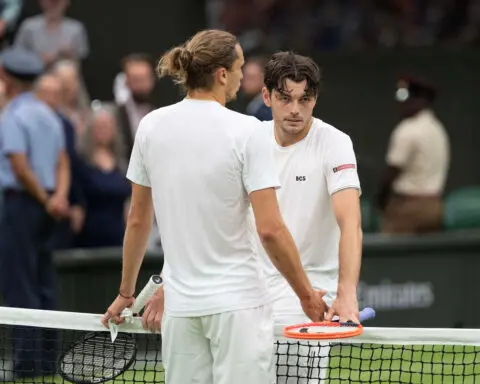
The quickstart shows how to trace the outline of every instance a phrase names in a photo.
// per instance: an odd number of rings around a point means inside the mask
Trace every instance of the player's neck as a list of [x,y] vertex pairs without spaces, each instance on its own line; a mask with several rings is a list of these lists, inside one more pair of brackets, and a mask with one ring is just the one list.
[[304,139],[308,134],[310,130],[313,123],[313,116],[309,122],[304,129],[296,134],[291,134],[282,130],[276,123],[274,128],[275,134],[275,138],[278,144],[282,147],[287,147],[295,144]]
[[224,106],[226,105],[226,100],[225,96],[220,93],[213,90],[205,91],[207,90],[202,90],[198,89],[200,90],[192,90],[188,92],[187,97],[189,99],[199,100],[210,101],[215,101]]

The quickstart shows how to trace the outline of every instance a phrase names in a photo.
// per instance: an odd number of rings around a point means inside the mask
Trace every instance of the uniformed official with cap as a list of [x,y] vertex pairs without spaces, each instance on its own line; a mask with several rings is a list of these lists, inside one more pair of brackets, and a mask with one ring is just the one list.
[[386,158],[387,170],[384,177],[379,200],[379,207],[383,211],[382,232],[389,233],[421,233],[437,231],[442,227],[443,207],[442,196],[446,182],[450,161],[450,151],[449,138],[443,125],[436,116],[432,109],[432,105],[437,95],[437,91],[434,86],[422,79],[409,76],[399,78],[396,91],[396,99],[399,104],[402,120],[394,130],[391,136]]
[[[43,73],[43,64],[40,58],[33,53],[14,48],[3,51],[0,57],[0,75],[6,83],[8,95],[11,100],[4,110],[0,120],[0,188],[4,194],[4,204],[0,219],[0,291],[3,297],[4,306],[39,309],[54,309],[56,305],[55,270],[52,259],[57,223],[67,215],[70,179],[68,158],[65,151],[64,135],[61,123],[52,109],[35,97],[32,90],[35,79]],[[14,371],[16,377],[30,377],[53,372],[55,357],[52,353],[51,337],[39,334],[34,330],[16,329],[14,336]]]

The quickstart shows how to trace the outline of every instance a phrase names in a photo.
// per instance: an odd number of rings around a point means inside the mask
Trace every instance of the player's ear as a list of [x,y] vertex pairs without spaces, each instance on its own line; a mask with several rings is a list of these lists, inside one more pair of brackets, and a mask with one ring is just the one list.
[[225,86],[227,83],[227,71],[224,67],[217,69],[217,71],[215,73],[215,75],[217,79],[220,84]]
[[262,89],[262,94],[264,102],[267,107],[271,107],[271,99],[270,94],[267,88],[264,86]]

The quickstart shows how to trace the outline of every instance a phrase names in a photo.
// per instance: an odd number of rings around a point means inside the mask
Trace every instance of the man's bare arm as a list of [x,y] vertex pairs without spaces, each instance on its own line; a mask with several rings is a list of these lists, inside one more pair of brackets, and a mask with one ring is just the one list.
[[60,154],[58,159],[56,173],[57,177],[57,181],[55,190],[55,194],[59,195],[65,198],[68,198],[68,193],[69,195],[71,177],[70,172],[70,161],[66,151],[64,149]]
[[359,279],[361,264],[363,235],[361,225],[361,215],[359,193],[357,189],[350,188],[335,193],[332,197],[332,203],[335,216],[340,229],[339,260],[339,274],[338,289],[337,293],[338,297],[356,297],[356,291]]
[[47,192],[41,185],[38,181],[36,177],[31,169],[26,155],[22,153],[15,153],[8,156],[12,169],[17,179],[31,196],[35,198],[41,204],[45,206],[47,204],[49,197]]
[[258,233],[261,241],[269,257],[274,265],[286,279],[300,299],[307,299],[313,295],[313,289],[302,266],[298,250],[291,235],[284,222],[280,212],[276,195],[276,191],[272,188],[268,188],[250,193],[250,198],[255,218]]
[[151,192],[151,188],[132,183],[132,195],[130,208],[127,220],[123,248],[123,256],[122,279],[120,289],[120,293],[125,296],[133,296],[139,271],[146,251],[148,240],[152,226],[154,212]]

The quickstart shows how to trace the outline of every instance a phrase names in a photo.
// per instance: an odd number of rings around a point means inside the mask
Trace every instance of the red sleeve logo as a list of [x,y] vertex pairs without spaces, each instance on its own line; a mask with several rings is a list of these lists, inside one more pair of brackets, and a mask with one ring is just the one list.
[[354,169],[356,168],[355,164],[344,164],[333,168],[333,172],[335,173],[346,169]]

